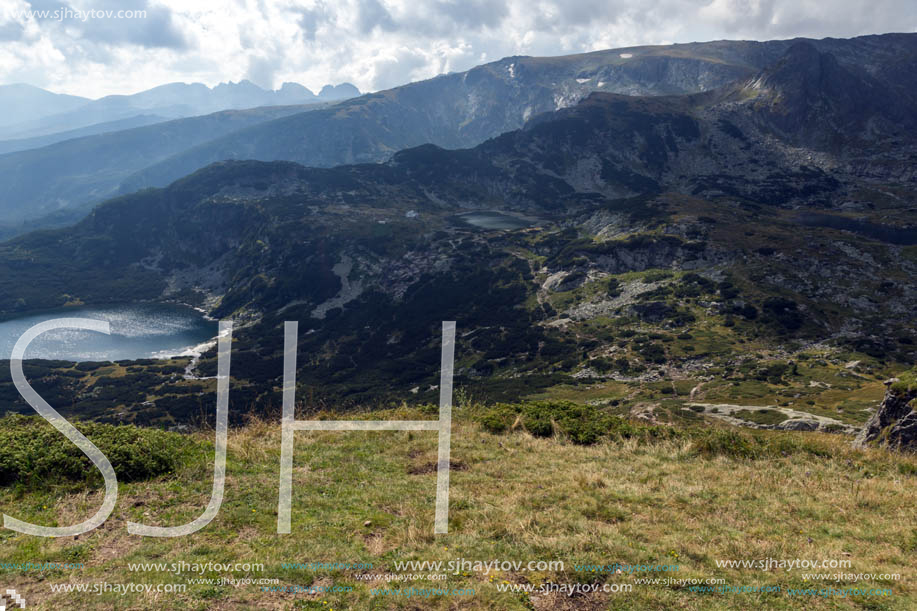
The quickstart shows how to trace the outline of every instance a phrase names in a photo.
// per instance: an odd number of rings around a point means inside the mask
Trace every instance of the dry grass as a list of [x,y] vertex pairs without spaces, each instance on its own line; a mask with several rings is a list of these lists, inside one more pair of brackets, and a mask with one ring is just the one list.
[[[494,437],[458,415],[454,424],[452,459],[463,467],[451,473],[450,534],[433,537],[434,470],[423,468],[436,459],[436,435],[422,432],[296,433],[292,535],[275,534],[280,439],[278,423],[257,421],[231,433],[226,497],[214,523],[192,536],[170,539],[145,539],[126,534],[125,520],[180,525],[202,511],[210,490],[212,465],[202,460],[169,477],[122,485],[118,506],[105,527],[76,539],[46,540],[3,531],[4,562],[83,561],[86,569],[45,573],[5,571],[1,582],[25,595],[31,609],[608,609],[917,609],[913,559],[917,547],[914,460],[877,451],[850,451],[845,438],[819,435],[817,441],[837,451],[828,459],[802,453],[766,460],[698,456],[689,438],[647,445],[634,440],[585,447],[516,433]],[[854,583],[803,582],[803,570],[721,569],[714,560],[760,559],[850,559],[850,573],[901,573],[901,581],[867,581],[865,587],[892,588],[893,596],[832,598],[778,594],[703,594],[668,585],[635,585],[631,593],[578,597],[521,595],[497,592],[496,583],[632,583],[633,577],[576,572],[574,564],[678,564],[677,579],[723,577],[730,586],[854,587]],[[395,560],[458,560],[563,560],[564,572],[501,572],[492,576],[467,571],[442,582],[413,582],[414,587],[473,587],[475,596],[419,598],[370,596],[369,588],[381,585],[356,579],[368,571],[283,569],[283,562],[373,562],[371,573],[393,573]],[[264,572],[207,573],[202,577],[275,578],[292,587],[314,584],[353,586],[351,592],[319,595],[261,592],[259,586],[190,586],[184,594],[54,594],[50,583],[184,583],[193,573],[129,572],[127,562],[263,562]],[[78,521],[96,510],[99,494],[16,493],[6,488],[0,495],[3,511],[20,518],[62,524]],[[401,409],[387,415],[393,419],[424,416]]]

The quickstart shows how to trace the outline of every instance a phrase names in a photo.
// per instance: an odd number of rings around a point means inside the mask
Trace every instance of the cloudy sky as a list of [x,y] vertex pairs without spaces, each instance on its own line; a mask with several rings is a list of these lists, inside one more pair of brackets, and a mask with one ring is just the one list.
[[[660,44],[725,38],[764,39],[799,37],[845,37],[871,33],[917,31],[917,4],[912,0],[649,0],[640,2],[617,0],[68,0],[0,0],[0,84],[24,82],[56,91],[93,97],[116,93],[131,93],[171,81],[200,82],[210,85],[247,78],[264,87],[278,88],[284,81],[297,81],[316,91],[325,83],[351,82],[364,91],[377,90],[517,54],[554,55],[641,44]],[[145,11],[145,18],[134,19],[79,15],[75,11]],[[27,11],[58,11],[47,16],[27,15]]]

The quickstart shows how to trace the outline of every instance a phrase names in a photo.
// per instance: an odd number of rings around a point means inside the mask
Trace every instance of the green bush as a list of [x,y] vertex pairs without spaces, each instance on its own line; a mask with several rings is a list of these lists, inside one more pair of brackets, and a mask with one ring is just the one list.
[[640,346],[637,350],[640,355],[645,361],[659,364],[667,362],[666,355],[662,345],[651,343],[647,343]]
[[534,436],[541,437],[548,437],[554,434],[554,427],[553,423],[556,416],[565,415],[557,412],[565,411],[565,403],[538,402],[531,404],[523,404],[522,410],[522,423],[525,429]]
[[[14,414],[0,418],[0,485],[6,486],[16,484],[31,488],[43,487],[51,484],[74,483],[93,485],[101,483],[102,477],[86,455],[63,435],[41,418]],[[182,458],[195,448],[195,442],[189,437],[160,430],[86,422],[81,422],[76,426],[85,435],[107,456],[121,482],[145,480],[170,472],[182,464]]]
[[486,431],[496,434],[504,432],[509,428],[516,418],[516,413],[511,406],[499,404],[498,405],[485,411],[476,419]]
[[578,404],[567,401],[538,401],[526,403],[500,404],[482,409],[474,418],[487,430],[493,433],[504,432],[518,419],[523,428],[531,434],[540,437],[549,437],[559,432],[576,444],[585,445],[594,444],[602,438],[621,439],[636,437],[647,439],[663,439],[676,437],[678,433],[670,428],[632,423],[623,418],[608,413],[595,406]]
[[607,296],[613,298],[619,296],[621,293],[621,289],[619,281],[616,278],[612,277],[608,279],[607,290]]
[[803,315],[798,308],[798,304],[791,300],[781,297],[772,297],[765,300],[763,304],[763,309],[773,326],[785,329],[791,331],[797,330],[801,328],[805,320]]
[[656,282],[671,278],[673,274],[671,272],[663,270],[654,270],[646,272],[643,278],[646,283]]

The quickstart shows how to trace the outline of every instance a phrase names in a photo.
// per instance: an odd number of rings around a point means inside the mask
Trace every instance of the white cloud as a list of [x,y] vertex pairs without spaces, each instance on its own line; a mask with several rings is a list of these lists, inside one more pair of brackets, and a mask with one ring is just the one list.
[[[890,31],[917,31],[917,10],[912,0],[875,0],[871,2],[810,0],[662,0],[638,3],[621,0],[274,0],[68,0],[0,0],[0,83],[21,81],[63,92],[96,97],[112,93],[128,93],[171,81],[199,81],[210,85],[247,78],[263,86],[278,86],[285,81],[298,81],[316,91],[326,83],[352,82],[362,90],[377,90],[515,54],[544,55],[575,53],[611,47],[729,38],[763,39],[799,36],[849,36]],[[20,11],[58,9],[65,6],[75,10],[146,10],[145,20],[94,19],[85,21],[23,18]]]

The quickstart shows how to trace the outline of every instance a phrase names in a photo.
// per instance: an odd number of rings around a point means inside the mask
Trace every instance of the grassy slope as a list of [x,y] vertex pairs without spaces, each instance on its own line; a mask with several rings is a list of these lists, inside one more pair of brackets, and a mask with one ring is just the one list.
[[[736,459],[723,452],[701,455],[693,438],[647,444],[632,440],[577,446],[560,439],[538,439],[523,433],[488,435],[459,408],[454,423],[451,497],[450,534],[433,537],[436,435],[404,432],[298,433],[294,467],[293,534],[276,535],[279,428],[276,422],[256,422],[230,433],[226,497],[219,515],[208,527],[191,536],[172,539],[139,538],[126,533],[125,520],[167,525],[183,523],[199,515],[210,493],[210,435],[196,434],[199,451],[178,470],[148,482],[122,484],[117,508],[104,527],[76,539],[41,539],[0,530],[4,562],[85,562],[83,570],[34,573],[3,570],[2,583],[22,593],[32,609],[261,609],[430,609],[610,609],[840,608],[905,609],[917,606],[912,557],[917,546],[913,504],[917,460],[878,451],[854,452],[842,436],[767,432],[766,441],[798,448],[770,460]],[[667,586],[635,585],[632,593],[568,599],[499,593],[489,577],[479,574],[449,576],[448,587],[474,587],[476,596],[430,598],[370,597],[369,586],[349,571],[283,570],[281,562],[372,562],[376,573],[392,572],[395,560],[564,560],[564,574],[499,573],[496,580],[568,583],[603,581],[608,577],[574,572],[573,563],[679,563],[679,578],[723,577],[729,585],[834,586],[854,587],[852,583],[802,582],[801,571],[718,570],[713,560],[767,558],[851,559],[851,572],[897,572],[901,582],[870,582],[866,587],[892,587],[893,597],[830,599],[769,594],[701,594]],[[50,583],[183,583],[194,574],[129,573],[127,562],[262,562],[264,573],[232,573],[233,578],[277,577],[283,585],[353,585],[352,593],[325,595],[265,593],[258,586],[222,587],[192,585],[185,594],[52,594]],[[57,489],[35,491],[4,488],[0,490],[1,510],[22,519],[50,525],[78,522],[95,511],[101,495]],[[401,409],[381,415],[393,419],[425,418],[423,413]],[[414,582],[415,587],[443,587],[443,582]],[[623,574],[608,581],[630,582]]]

